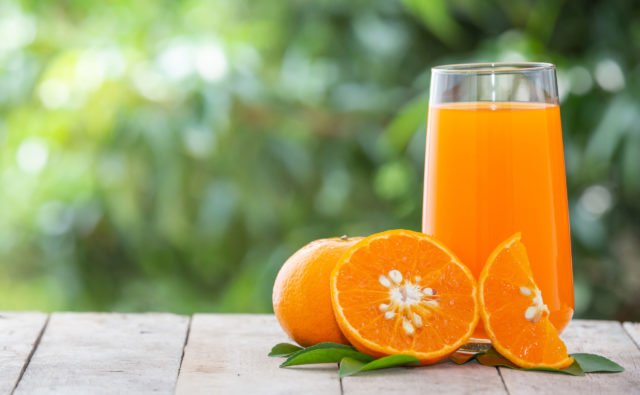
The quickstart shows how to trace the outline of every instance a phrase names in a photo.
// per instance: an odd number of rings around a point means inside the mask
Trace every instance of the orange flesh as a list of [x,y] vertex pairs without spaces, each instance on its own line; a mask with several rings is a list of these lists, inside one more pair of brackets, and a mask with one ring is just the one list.
[[[401,230],[393,230],[368,237],[355,245],[341,258],[331,276],[331,288],[334,311],[340,328],[353,345],[361,351],[377,356],[402,353],[416,356],[425,363],[431,363],[446,357],[468,340],[478,320],[478,311],[475,281],[470,271],[447,250],[429,237],[420,233]],[[401,289],[408,283],[419,285],[418,290],[431,289],[437,294],[431,296],[423,295],[421,300],[437,302],[436,306],[420,302],[403,306],[393,318],[385,318],[385,311],[380,308],[380,304],[390,304],[392,288]],[[386,277],[392,270],[398,270],[402,277],[402,281],[389,287],[380,282],[381,275]],[[412,325],[414,333],[408,334],[403,326],[403,319],[413,319],[415,313],[420,316],[421,325]]]
[[[566,347],[548,317],[548,312],[542,310],[538,319],[527,319],[526,315],[527,309],[535,305],[535,292],[539,289],[533,280],[526,249],[520,239],[520,234],[516,234],[505,241],[491,254],[480,276],[479,286],[480,290],[481,317],[492,344],[500,353],[517,365],[523,367],[546,367],[561,368],[570,365],[574,360],[567,355]],[[546,295],[542,292],[543,303]]]
[[[573,314],[573,289],[568,214],[559,106],[531,103],[460,103],[430,106],[427,135],[423,221],[423,232],[439,239],[457,255],[471,270],[477,278],[487,258],[497,244],[516,231],[522,231],[523,240],[529,248],[534,278],[545,297],[550,313],[550,320],[560,332],[567,325]],[[485,338],[481,324],[474,337]]]

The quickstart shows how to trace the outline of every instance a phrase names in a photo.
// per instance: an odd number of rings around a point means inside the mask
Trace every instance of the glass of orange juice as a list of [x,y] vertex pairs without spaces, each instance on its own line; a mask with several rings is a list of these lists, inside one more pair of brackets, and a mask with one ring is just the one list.
[[[546,63],[477,63],[433,67],[432,72],[427,131],[422,231],[442,241],[466,264],[477,277],[490,254],[496,246],[514,233],[521,232],[530,260],[534,278],[550,311],[550,320],[560,332],[564,329],[573,315],[573,286],[568,209],[560,114],[554,65]],[[474,335],[475,341],[487,341],[481,322]]]

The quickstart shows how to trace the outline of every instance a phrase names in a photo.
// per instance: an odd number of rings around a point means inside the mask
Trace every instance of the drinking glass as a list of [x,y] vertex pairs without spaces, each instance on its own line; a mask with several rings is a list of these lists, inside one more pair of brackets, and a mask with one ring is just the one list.
[[[573,316],[573,287],[569,224],[563,148],[555,66],[548,63],[478,63],[438,66],[432,70],[427,132],[422,230],[443,242],[468,266],[477,278],[491,252],[505,239],[520,231],[530,259],[534,278],[549,309],[551,322],[561,332]],[[488,341],[481,322],[473,336],[475,341]]]

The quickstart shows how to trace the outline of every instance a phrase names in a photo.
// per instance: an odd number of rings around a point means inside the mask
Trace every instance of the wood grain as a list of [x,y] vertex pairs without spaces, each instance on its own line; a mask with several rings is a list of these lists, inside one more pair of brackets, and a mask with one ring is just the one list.
[[463,365],[457,365],[449,361],[438,364],[424,367],[408,368],[397,368],[377,371],[365,372],[360,375],[347,377],[342,379],[342,386],[345,394],[366,394],[411,393],[416,394],[420,393],[431,394],[507,394],[497,370],[498,369],[482,366],[474,362]]
[[10,394],[14,388],[28,360],[46,322],[47,315],[42,313],[32,312],[17,313],[9,312],[0,312],[0,394]]
[[640,323],[636,323],[626,322],[623,325],[623,327],[628,334],[633,340],[640,350]]
[[390,369],[339,379],[336,364],[330,364],[280,369],[281,358],[270,358],[265,356],[274,344],[288,340],[273,315],[194,315],[187,346],[183,347],[188,331],[188,318],[169,314],[94,314],[54,313],[46,325],[47,315],[39,313],[0,313],[0,394],[10,394],[27,363],[22,379],[17,385],[15,394],[56,394],[169,393],[188,394],[235,393],[282,394],[317,393],[321,394],[438,393],[498,393],[525,394],[541,393],[630,394],[640,393],[640,324],[605,321],[588,321],[574,320],[563,334],[570,352],[586,352],[602,354],[624,366],[627,371],[617,374],[591,374],[584,377],[489,368],[473,363],[461,366],[447,362],[427,367]]
[[276,343],[289,341],[273,315],[210,315],[196,314],[193,319],[176,390],[177,394],[270,394],[340,394],[340,384],[336,364],[309,366],[294,368],[278,368],[283,359],[266,357],[271,348]]
[[625,372],[613,374],[589,374],[585,377],[577,377],[565,375],[537,372],[522,372],[504,368],[500,368],[505,384],[510,394],[558,393],[592,394],[606,394],[617,393],[636,394],[640,392],[640,351],[624,330],[620,323],[611,321],[595,321],[573,320],[562,335],[567,345],[569,353],[582,352],[600,354],[620,364],[625,368]]
[[105,394],[144,393],[167,394],[173,393],[189,322],[187,317],[168,314],[98,314],[54,313],[23,377],[16,390],[16,394]]

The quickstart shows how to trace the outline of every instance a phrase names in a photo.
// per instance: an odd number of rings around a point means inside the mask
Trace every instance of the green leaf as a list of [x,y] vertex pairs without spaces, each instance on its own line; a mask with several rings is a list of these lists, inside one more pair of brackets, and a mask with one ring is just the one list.
[[340,378],[350,376],[362,371],[363,367],[367,364],[349,357],[345,357],[340,361],[339,372]]
[[599,355],[586,353],[576,353],[571,355],[585,373],[593,373],[597,372],[612,373],[623,372],[624,368],[620,365],[612,361],[605,357]]
[[302,350],[302,348],[298,346],[292,344],[286,343],[279,343],[272,348],[268,356],[273,357],[287,357],[298,351]]
[[479,363],[485,366],[501,366],[516,369],[520,368],[514,364],[510,361],[497,352],[494,348],[491,348],[484,353],[476,354],[476,359]]
[[360,352],[351,346],[334,343],[322,343],[302,349],[289,356],[288,359],[279,367],[284,367],[307,364],[311,364],[339,362],[345,357],[349,357],[364,362],[369,362],[376,359],[368,355]]
[[420,364],[420,360],[414,356],[406,355],[392,355],[380,358],[367,363],[348,357],[343,358],[340,363],[340,377],[346,377],[365,371],[375,370],[401,366],[412,366]]
[[490,366],[494,367],[498,366],[505,367],[516,370],[527,371],[543,371],[559,373],[577,376],[584,376],[585,373],[578,363],[574,361],[572,365],[562,369],[546,368],[521,368],[514,364],[497,352],[494,348],[490,348],[487,352],[477,355],[476,358],[479,363],[485,366]]

